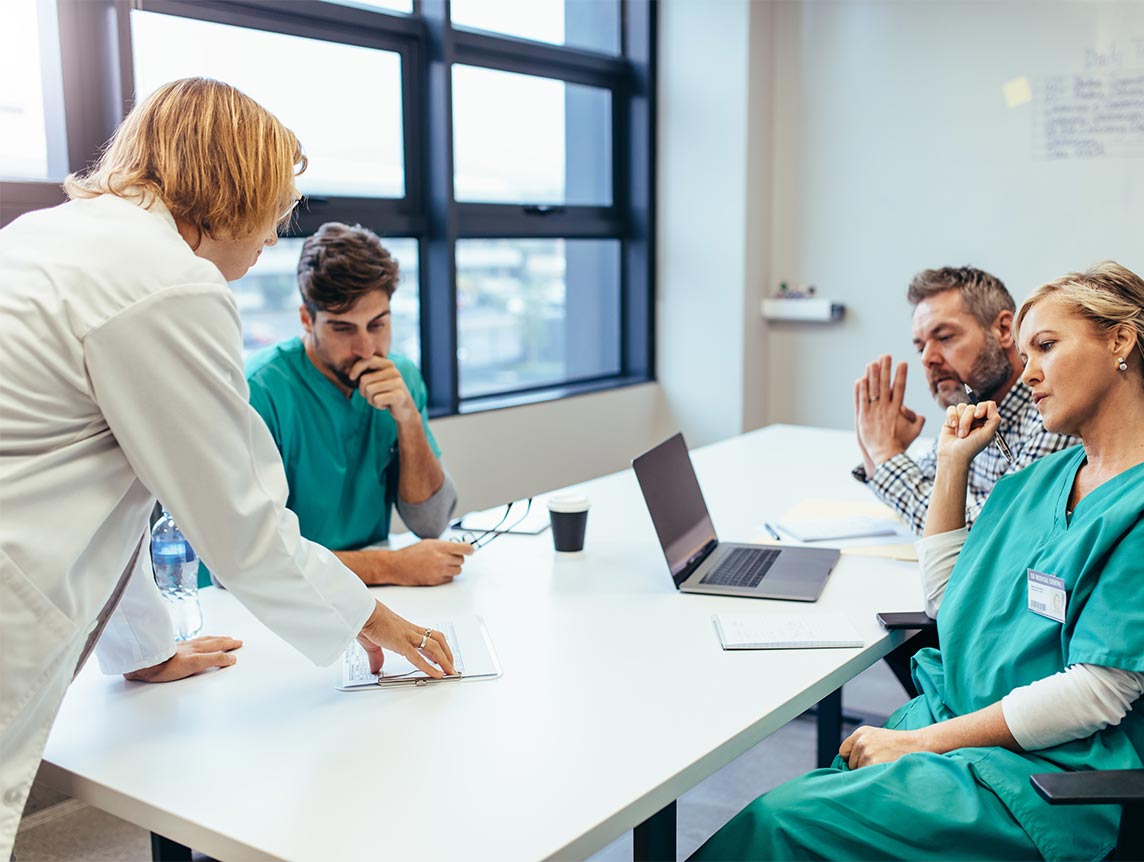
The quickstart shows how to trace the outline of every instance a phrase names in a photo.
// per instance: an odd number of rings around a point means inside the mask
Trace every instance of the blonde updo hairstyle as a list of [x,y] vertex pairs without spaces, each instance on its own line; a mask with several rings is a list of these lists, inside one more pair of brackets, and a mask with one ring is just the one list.
[[1088,320],[1101,331],[1108,331],[1118,326],[1126,326],[1136,333],[1136,353],[1122,358],[1128,363],[1133,363],[1139,353],[1138,370],[1144,372],[1144,279],[1116,262],[1107,260],[1082,272],[1074,272],[1038,287],[1025,301],[1017,313],[1016,321],[1018,329],[1032,307],[1044,299],[1053,298],[1069,303],[1078,314]]
[[176,218],[187,222],[201,233],[216,239],[246,238],[265,228],[271,219],[286,213],[298,196],[294,178],[306,168],[307,160],[295,135],[272,114],[236,88],[215,80],[198,77],[169,82],[134,106],[105,147],[98,161],[84,173],[70,175],[63,184],[70,199],[89,198],[107,194],[140,201],[145,207],[157,198]]

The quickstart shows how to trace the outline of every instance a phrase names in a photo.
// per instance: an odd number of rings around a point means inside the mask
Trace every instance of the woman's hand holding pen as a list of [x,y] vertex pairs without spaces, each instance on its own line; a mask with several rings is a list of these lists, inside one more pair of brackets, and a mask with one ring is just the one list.
[[442,632],[413,624],[399,616],[380,602],[376,602],[374,609],[357,639],[368,655],[371,673],[376,673],[381,669],[384,658],[382,648],[391,650],[401,655],[411,663],[430,676],[438,679],[455,673],[452,652]]
[[966,466],[992,442],[1000,424],[1000,417],[996,403],[992,401],[985,401],[978,404],[959,404],[948,407],[946,418],[939,437],[937,451],[939,461],[951,462]]

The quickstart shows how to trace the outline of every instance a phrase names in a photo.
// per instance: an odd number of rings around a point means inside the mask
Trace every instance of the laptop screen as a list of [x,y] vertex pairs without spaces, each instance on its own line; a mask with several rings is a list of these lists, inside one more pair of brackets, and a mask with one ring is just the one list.
[[682,435],[678,434],[636,459],[632,463],[673,578],[677,579],[690,562],[706,545],[715,540],[715,532]]

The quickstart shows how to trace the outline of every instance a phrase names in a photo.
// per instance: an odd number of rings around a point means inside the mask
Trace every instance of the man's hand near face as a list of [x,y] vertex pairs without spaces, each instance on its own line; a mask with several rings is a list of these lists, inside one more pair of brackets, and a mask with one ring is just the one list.
[[868,365],[864,376],[855,381],[855,409],[857,434],[868,476],[872,476],[876,467],[898,454],[905,452],[921,432],[925,419],[903,404],[908,363],[900,362],[891,380],[891,356],[884,355]]
[[387,409],[399,426],[420,421],[420,415],[404,380],[395,364],[385,357],[375,355],[366,359],[360,360],[352,366],[349,376],[354,380],[362,397],[376,409]]

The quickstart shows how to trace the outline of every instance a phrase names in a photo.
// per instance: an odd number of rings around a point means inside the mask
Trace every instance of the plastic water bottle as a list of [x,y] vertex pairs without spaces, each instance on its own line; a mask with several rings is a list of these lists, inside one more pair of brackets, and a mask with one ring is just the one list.
[[176,640],[183,641],[195,637],[202,629],[202,614],[197,595],[197,583],[199,564],[197,556],[168,512],[164,510],[162,516],[153,527],[151,537],[151,550],[155,579],[160,591],[170,604],[171,615],[176,629]]

